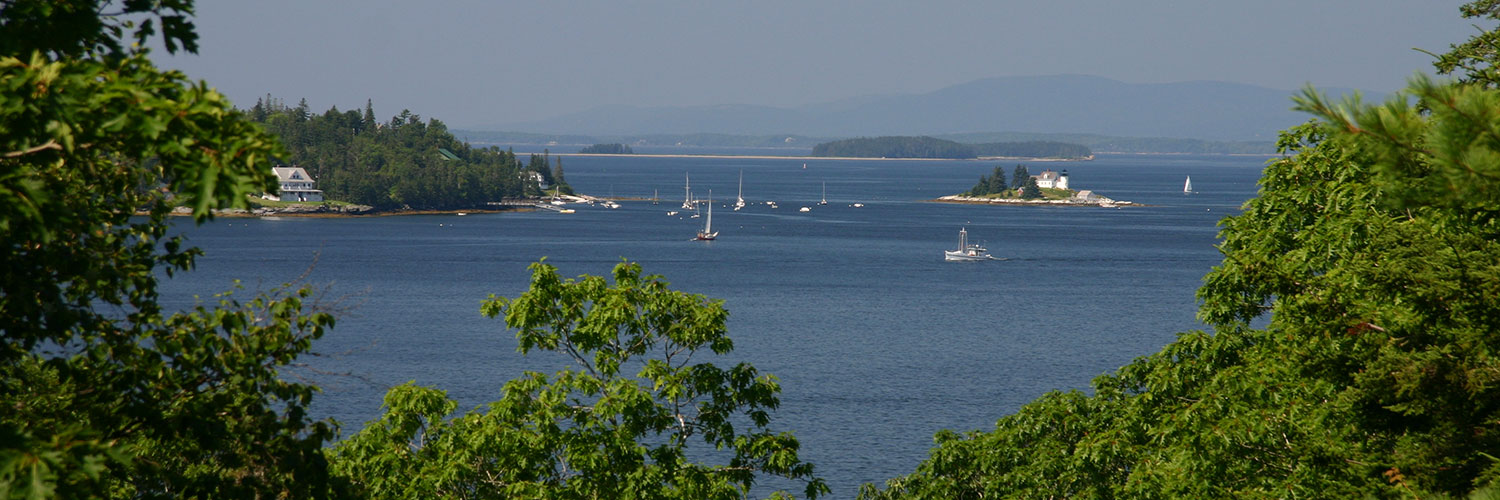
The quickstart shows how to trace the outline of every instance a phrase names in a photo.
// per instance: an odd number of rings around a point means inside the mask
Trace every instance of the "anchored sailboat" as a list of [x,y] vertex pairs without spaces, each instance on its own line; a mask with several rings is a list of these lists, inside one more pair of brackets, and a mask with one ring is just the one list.
[[822,198],[818,205],[827,205],[828,203],[826,199],[826,180],[822,184]]
[[743,169],[740,173],[739,186],[739,193],[737,197],[737,201],[734,206],[734,210],[737,211],[745,207],[746,203],[743,197]]
[[1186,179],[1183,190],[1184,194],[1192,194],[1192,188],[1190,176],[1189,175]]
[[707,203],[708,207],[706,221],[704,228],[697,233],[696,240],[705,241],[715,240],[718,233],[712,230],[712,204],[711,189]]
[[685,199],[681,207],[685,210],[690,210],[696,208],[691,196],[690,183],[689,175],[685,173]]

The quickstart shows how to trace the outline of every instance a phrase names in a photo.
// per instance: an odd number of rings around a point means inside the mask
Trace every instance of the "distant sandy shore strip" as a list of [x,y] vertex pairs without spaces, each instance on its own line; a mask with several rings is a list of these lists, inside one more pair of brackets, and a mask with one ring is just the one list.
[[[1020,161],[1043,162],[1080,161],[1090,161],[1093,157],[1075,159],[1053,158],[993,157],[985,157],[961,159],[937,158],[893,158],[800,156],[762,155],[704,154],[601,154],[567,153],[549,152],[550,156],[583,157],[625,157],[648,158],[697,158],[720,159],[763,159],[812,160],[864,160],[887,161]],[[516,151],[515,155],[542,155],[542,152],[526,152]]]

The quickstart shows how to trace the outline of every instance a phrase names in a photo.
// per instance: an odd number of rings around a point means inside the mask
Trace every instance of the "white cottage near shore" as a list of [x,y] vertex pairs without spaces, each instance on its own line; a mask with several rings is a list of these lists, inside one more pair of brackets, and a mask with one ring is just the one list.
[[302,167],[278,165],[272,168],[279,180],[279,194],[266,193],[261,196],[265,199],[279,201],[320,202],[324,200],[322,191],[314,188],[315,182]]

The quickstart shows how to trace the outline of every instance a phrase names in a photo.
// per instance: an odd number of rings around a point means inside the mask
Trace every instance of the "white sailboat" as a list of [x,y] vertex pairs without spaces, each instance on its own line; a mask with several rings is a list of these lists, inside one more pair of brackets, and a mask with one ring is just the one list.
[[659,203],[658,190],[654,189],[653,192],[652,205],[658,205]]
[[715,240],[717,236],[717,232],[712,230],[712,204],[711,189],[707,203],[708,207],[706,221],[704,228],[697,233],[696,240],[705,241],[710,241]]
[[685,199],[681,207],[685,210],[690,210],[695,208],[695,204],[692,199],[691,195],[689,174],[685,173]]
[[983,246],[975,244],[970,244],[967,240],[967,233],[966,228],[962,228],[959,234],[959,243],[957,251],[944,251],[945,261],[974,261],[989,260],[993,259]]
[[1192,194],[1192,188],[1190,176],[1188,176],[1185,181],[1183,190],[1184,194]]
[[828,203],[826,199],[826,180],[822,184],[822,198],[818,205],[827,205]]
[[745,207],[746,203],[743,197],[743,169],[740,173],[739,186],[739,193],[737,197],[737,201],[734,206],[734,210],[737,211]]

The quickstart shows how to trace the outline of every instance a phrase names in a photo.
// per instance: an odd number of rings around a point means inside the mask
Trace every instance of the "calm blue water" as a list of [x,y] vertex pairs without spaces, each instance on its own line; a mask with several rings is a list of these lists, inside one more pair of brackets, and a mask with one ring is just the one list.
[[[1085,389],[1090,379],[1158,349],[1181,331],[1196,329],[1194,291],[1220,257],[1215,247],[1216,222],[1253,195],[1265,157],[1121,155],[1080,163],[1028,163],[1034,174],[1045,168],[1069,169],[1073,187],[1158,206],[1126,209],[980,206],[928,203],[921,200],[963,191],[999,164],[1009,173],[1015,162],[571,157],[563,161],[568,181],[581,192],[650,198],[657,189],[663,203],[627,202],[618,210],[581,206],[575,215],[541,212],[459,216],[414,216],[342,219],[224,219],[189,230],[190,242],[207,250],[196,271],[166,283],[163,292],[169,307],[191,304],[193,294],[211,295],[239,277],[254,291],[296,278],[313,265],[308,281],[326,286],[325,300],[349,309],[309,360],[318,370],[353,373],[355,377],[317,377],[324,388],[315,409],[342,422],[349,433],[379,413],[384,388],[411,380],[445,389],[467,408],[495,399],[503,383],[527,369],[556,371],[565,360],[548,354],[520,357],[512,332],[478,314],[479,301],[489,295],[515,296],[526,289],[529,264],[544,256],[565,275],[605,274],[623,257],[642,263],[646,272],[664,275],[674,288],[726,300],[736,350],[720,364],[748,361],[780,378],[784,390],[774,426],[794,431],[837,497],[851,497],[859,485],[910,472],[927,454],[935,431],[991,429],[995,420],[1049,390]],[[665,216],[681,204],[684,172],[691,174],[695,194],[732,202],[741,170],[749,209],[715,208],[718,242],[689,242],[702,220]],[[953,247],[961,226],[1004,262],[944,263],[940,251]],[[1199,194],[1184,197],[1180,188],[1189,174]],[[815,206],[825,181],[829,206]],[[758,202],[768,199],[781,203],[775,211]]]

